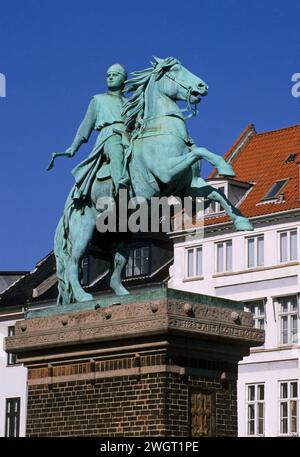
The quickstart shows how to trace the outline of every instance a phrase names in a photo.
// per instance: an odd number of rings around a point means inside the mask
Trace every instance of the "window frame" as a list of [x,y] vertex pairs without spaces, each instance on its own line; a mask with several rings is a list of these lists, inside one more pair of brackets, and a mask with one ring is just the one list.
[[[266,323],[267,325],[266,316],[266,303],[265,299],[256,299],[258,300],[254,300],[245,302],[245,307],[244,305],[245,312],[249,312],[252,314],[254,323],[254,328],[261,329],[265,331],[266,331]],[[263,307],[263,314],[253,313],[249,308],[253,306],[255,307],[255,311],[259,308],[260,303]],[[260,327],[256,325],[258,321],[263,319],[263,328]],[[248,308],[248,310],[245,309],[246,308]]]
[[[10,398],[6,398],[5,407],[5,437],[19,437],[20,433],[20,421],[21,413],[20,415],[21,407],[21,397],[12,397]],[[12,419],[8,416],[15,416],[17,417],[15,434],[13,435],[10,434],[11,429],[10,428]],[[8,412],[8,406],[11,401],[12,405],[17,404],[17,414]]]
[[[299,257],[298,252],[299,247],[298,246],[298,231],[297,227],[293,227],[295,228],[281,230],[277,232],[278,241],[277,239],[278,253],[278,262],[279,264],[283,264],[289,262],[297,261]],[[287,260],[281,260],[282,256],[281,249],[281,235],[283,234],[286,233],[287,235],[287,251],[288,257],[287,255]],[[296,255],[295,259],[291,259],[291,234],[292,232],[296,232]]]
[[[222,208],[220,203],[216,201],[210,200],[210,202],[207,208],[205,209],[204,213],[205,217],[207,215],[213,215],[221,213],[225,213],[225,210]],[[228,184],[226,183],[223,184],[218,185],[220,186],[216,186],[214,185],[213,187],[218,190],[221,190],[227,198],[228,192]],[[211,210],[211,208],[214,204],[215,210],[213,210],[215,211]]]
[[[263,234],[256,234],[256,235],[245,237],[246,244],[245,249],[245,267],[246,269],[250,269],[259,268],[265,266],[265,235]],[[250,240],[254,240],[254,264],[253,266],[249,266],[249,242]],[[258,261],[259,255],[258,251],[259,247],[258,239],[262,237],[263,243],[263,250],[262,255],[263,261],[261,265],[258,265]]]
[[82,287],[88,287],[90,284],[90,260],[89,256],[83,256],[80,263],[81,275],[81,277],[80,282]]
[[[11,367],[12,366],[17,365],[17,355],[12,353],[7,353],[7,362],[6,360],[7,367]],[[8,337],[16,335],[15,334],[15,325],[9,325],[7,328],[7,335]],[[12,333],[9,332],[12,330]]]
[[[265,426],[266,422],[265,417],[266,410],[265,405],[265,382],[257,382],[253,383],[245,384],[246,390],[246,437],[261,437],[265,436]],[[249,433],[249,406],[254,404],[254,433],[252,434]],[[259,404],[263,404],[263,433],[259,433]],[[249,400],[249,387],[254,387],[255,396],[254,400]],[[263,386],[263,390],[264,394],[263,396],[263,400],[258,399],[258,387],[260,387]]]
[[[215,242],[215,270],[216,274],[220,274],[229,273],[233,271],[233,241],[232,239],[228,239],[223,241]],[[223,252],[222,257],[223,257],[222,262],[222,271],[218,271],[218,245],[222,245]],[[231,268],[227,270],[227,245],[231,244]]]
[[[278,296],[273,299],[277,307],[278,329],[278,347],[282,347],[300,344],[299,343],[298,335],[299,331],[299,294],[290,294],[288,295]],[[281,304],[282,306],[281,300],[290,298],[295,297],[296,299],[297,309],[292,311],[288,310],[286,313],[281,311]],[[296,315],[297,327],[297,341],[292,343],[291,338],[291,331],[290,318],[292,315]],[[287,329],[288,341],[285,343],[282,342],[282,316],[287,316],[287,323],[288,321]],[[290,305],[287,306],[290,308]]]
[[[186,247],[185,250],[185,270],[184,277],[185,279],[198,278],[202,278],[203,276],[203,244],[199,244],[201,245]],[[189,259],[188,261],[189,252],[192,252],[193,274],[189,276]],[[201,273],[199,274],[197,273],[198,259],[197,253],[200,249],[201,251]]]
[[[149,276],[151,274],[152,254],[151,244],[137,244],[133,246],[132,246],[130,250],[127,263],[124,269],[124,279],[137,278],[145,276]],[[146,273],[134,274],[135,264],[134,258],[134,254],[136,251],[144,249],[145,248],[149,249],[148,250],[148,256],[147,271]],[[131,270],[130,274],[126,274],[129,268],[130,257],[133,253],[132,260]]]
[[[289,178],[283,178],[285,179],[280,179],[275,181],[271,186],[264,196],[261,200],[262,201],[266,201],[273,200],[277,199],[279,195],[282,191],[289,181]],[[275,196],[267,196],[271,191],[274,186],[279,182],[283,182],[282,186],[279,189],[274,195]]]
[[[299,379],[293,379],[291,380],[282,380],[278,381],[278,408],[279,412],[278,415],[279,422],[278,427],[279,427],[278,431],[278,435],[282,437],[287,436],[299,436]],[[296,411],[297,413],[296,418],[297,422],[296,427],[297,432],[291,432],[291,418],[292,420],[291,411],[291,402],[296,400]],[[287,404],[287,433],[282,433],[282,424],[281,407],[283,402]],[[282,384],[288,384],[288,394],[286,398],[281,396],[281,388]],[[291,392],[291,384],[296,382],[297,388],[297,396],[292,398],[290,394]]]

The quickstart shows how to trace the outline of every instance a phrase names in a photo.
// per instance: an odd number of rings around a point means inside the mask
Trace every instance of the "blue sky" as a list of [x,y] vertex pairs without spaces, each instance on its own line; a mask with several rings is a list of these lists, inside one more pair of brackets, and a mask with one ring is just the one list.
[[[209,83],[210,93],[202,102],[199,116],[189,121],[189,130],[198,145],[223,155],[247,124],[253,122],[259,132],[299,124],[300,99],[291,96],[291,75],[300,71],[300,51],[299,28],[300,4],[298,0],[189,0],[185,2],[174,0],[129,1],[69,0],[0,0],[0,72],[5,75],[7,83],[7,97],[0,99],[0,183],[1,213],[0,236],[0,270],[17,270],[32,269],[37,261],[52,249],[55,228],[62,212],[66,196],[73,183],[71,169],[88,154],[93,144],[93,137],[72,160],[60,159],[51,173],[47,173],[46,169],[52,151],[64,150],[70,145],[92,95],[106,90],[104,72],[111,63],[118,62],[125,64],[129,71],[145,68],[154,54],[160,57],[175,56],[190,70]],[[210,169],[205,163],[203,172],[206,177]]]

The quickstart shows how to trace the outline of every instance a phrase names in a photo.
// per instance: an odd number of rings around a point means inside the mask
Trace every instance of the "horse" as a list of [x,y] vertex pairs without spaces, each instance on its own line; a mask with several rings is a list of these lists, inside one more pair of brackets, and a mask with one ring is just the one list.
[[[187,131],[184,110],[179,108],[177,101],[186,101],[188,105],[189,117],[195,113],[195,107],[208,92],[208,87],[205,82],[185,68],[178,59],[171,57],[163,59],[155,57],[150,68],[132,73],[132,77],[126,83],[126,92],[130,94],[124,106],[123,113],[127,130],[131,132],[131,139],[125,155],[125,162],[131,181],[129,197],[138,196],[149,200],[155,196],[179,196],[201,197],[218,202],[232,220],[237,230],[253,230],[251,223],[227,198],[222,191],[211,186],[203,178],[199,177],[199,160],[205,159],[217,168],[219,176],[235,176],[232,167],[220,156],[203,147],[197,147],[191,140]],[[82,289],[79,279],[79,263],[86,250],[95,230],[97,219],[101,211],[97,207],[97,200],[114,194],[111,176],[105,176],[101,180],[96,177],[92,185],[90,199],[83,207],[76,204],[72,197],[74,186],[67,199],[63,215],[56,229],[54,250],[56,258],[59,294],[57,303],[62,305],[74,302],[83,302],[92,300],[93,296]],[[129,243],[120,240],[118,233],[116,233],[109,285],[117,295],[124,295],[129,293],[122,284],[121,279],[122,271],[127,262],[129,253]]]

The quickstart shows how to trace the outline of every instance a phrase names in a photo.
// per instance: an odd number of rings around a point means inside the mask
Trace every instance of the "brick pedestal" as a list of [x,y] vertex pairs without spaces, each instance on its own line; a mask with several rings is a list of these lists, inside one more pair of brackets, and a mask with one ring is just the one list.
[[18,354],[18,359],[28,367],[27,436],[237,436],[237,403],[236,386],[238,361],[250,352],[248,347],[263,344],[264,332],[253,328],[251,315],[242,311],[243,305],[236,302],[166,289],[160,289],[152,294],[152,298],[140,296],[127,298],[123,304],[98,307],[97,302],[86,304],[87,309],[67,311],[61,308],[48,311],[46,316],[37,316],[18,323],[15,336],[7,339],[6,346],[7,350]]

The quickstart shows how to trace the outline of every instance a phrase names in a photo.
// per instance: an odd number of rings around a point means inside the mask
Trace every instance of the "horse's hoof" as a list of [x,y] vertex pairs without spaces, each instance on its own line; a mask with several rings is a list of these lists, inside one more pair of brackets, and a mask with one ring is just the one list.
[[116,294],[119,296],[129,295],[130,294],[128,290],[124,287],[122,286],[116,290]]
[[226,163],[225,163],[217,167],[218,173],[221,176],[228,177],[232,177],[236,176],[236,175],[230,164]]
[[128,290],[117,280],[114,280],[113,277],[110,281],[110,286],[118,296],[128,295],[130,294]]
[[240,231],[253,231],[254,229],[252,225],[248,219],[244,217],[239,216],[235,219],[234,224],[235,228]]
[[82,293],[81,293],[75,296],[76,301],[79,302],[86,302],[91,301],[93,300],[93,296],[91,294],[84,292]]

